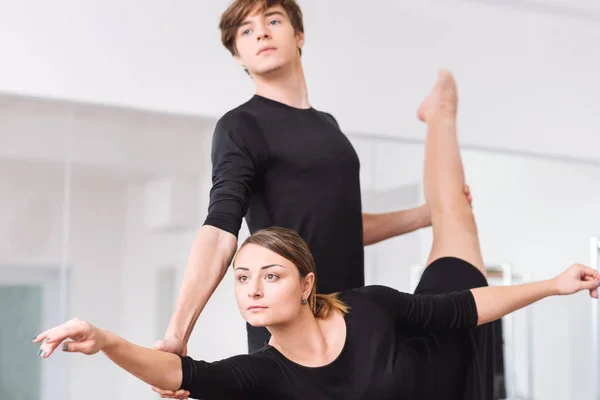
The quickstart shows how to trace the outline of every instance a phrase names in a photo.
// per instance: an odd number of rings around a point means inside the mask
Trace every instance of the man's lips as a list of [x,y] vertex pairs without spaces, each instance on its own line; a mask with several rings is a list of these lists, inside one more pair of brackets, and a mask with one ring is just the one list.
[[258,55],[262,54],[264,52],[276,50],[276,47],[270,46],[265,47],[261,48],[257,54]]

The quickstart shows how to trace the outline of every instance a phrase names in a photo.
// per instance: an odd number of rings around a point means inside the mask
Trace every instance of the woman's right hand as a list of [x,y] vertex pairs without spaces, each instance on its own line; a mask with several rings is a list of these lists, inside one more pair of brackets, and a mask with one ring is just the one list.
[[[89,355],[95,354],[103,349],[106,345],[107,340],[106,335],[102,330],[84,321],[75,318],[53,328],[47,330],[37,336],[33,341],[35,343],[42,343],[38,355],[42,358],[48,358],[61,343],[66,342],[62,345],[62,350],[68,352],[78,352]],[[64,342],[68,339],[72,340]]]

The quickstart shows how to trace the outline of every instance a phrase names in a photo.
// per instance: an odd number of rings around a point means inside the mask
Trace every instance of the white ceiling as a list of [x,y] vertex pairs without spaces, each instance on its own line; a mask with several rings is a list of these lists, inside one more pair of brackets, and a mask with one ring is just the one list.
[[467,1],[478,2],[494,6],[505,7],[509,7],[529,12],[546,15],[551,15],[563,18],[579,18],[590,21],[595,21],[600,23],[600,2],[596,0],[462,0]]

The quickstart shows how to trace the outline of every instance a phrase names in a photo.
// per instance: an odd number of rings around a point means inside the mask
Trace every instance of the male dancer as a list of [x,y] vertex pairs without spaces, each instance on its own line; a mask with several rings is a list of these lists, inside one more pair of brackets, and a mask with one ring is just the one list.
[[[265,227],[276,226],[293,229],[304,239],[313,254],[319,278],[318,293],[331,293],[364,286],[364,246],[413,231],[431,224],[428,206],[383,214],[362,214],[358,156],[332,115],[312,108],[309,101],[301,59],[304,36],[302,13],[295,0],[235,0],[223,14],[220,23],[222,42],[255,83],[256,93],[251,99],[225,114],[216,124],[212,148],[213,178],[208,216],[197,234],[189,258],[176,307],[164,339],[155,344],[156,349],[186,355],[187,343],[199,315],[225,274],[237,247],[237,237],[244,216],[251,233]],[[269,338],[268,330],[247,325],[249,352],[263,348]],[[167,397],[174,393],[155,390]],[[464,193],[470,199],[467,186]]]

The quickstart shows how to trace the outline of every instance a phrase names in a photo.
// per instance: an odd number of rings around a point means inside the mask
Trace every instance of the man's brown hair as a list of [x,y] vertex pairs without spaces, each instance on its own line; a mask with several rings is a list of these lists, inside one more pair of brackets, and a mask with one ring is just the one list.
[[263,12],[270,8],[278,5],[282,7],[286,12],[296,33],[304,33],[303,20],[302,12],[295,0],[235,0],[222,15],[219,25],[221,35],[222,45],[229,50],[232,55],[238,55],[236,44],[236,37],[238,29],[244,20],[257,6],[261,6],[260,11]]

